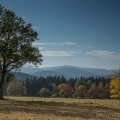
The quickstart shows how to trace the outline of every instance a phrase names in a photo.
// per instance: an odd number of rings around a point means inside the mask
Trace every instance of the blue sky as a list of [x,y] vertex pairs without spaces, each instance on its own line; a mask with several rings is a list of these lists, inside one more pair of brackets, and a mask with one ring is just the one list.
[[120,0],[0,0],[0,2],[4,7],[13,11],[19,16],[23,17],[26,23],[32,23],[33,29],[37,31],[39,40],[34,43],[33,42],[33,46],[39,47],[40,51],[43,56],[43,64],[39,67],[48,67],[55,66],[70,65],[82,67],[95,68],[116,69],[120,68]]

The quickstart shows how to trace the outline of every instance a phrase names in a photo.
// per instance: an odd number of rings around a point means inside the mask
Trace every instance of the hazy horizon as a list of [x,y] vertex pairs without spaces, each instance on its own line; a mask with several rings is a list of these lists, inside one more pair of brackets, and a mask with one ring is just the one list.
[[37,67],[33,66],[29,66],[25,65],[27,66],[22,66],[23,69],[24,67],[31,68],[50,68],[54,67],[52,68],[57,67],[66,67],[64,66],[68,67],[66,66],[70,67],[74,67],[83,68],[87,68],[100,69],[113,70],[117,70],[119,68],[113,69],[108,69],[104,68],[92,67],[83,67],[71,65],[62,65],[58,66],[60,65],[56,66],[52,66],[44,67],[41,66]]

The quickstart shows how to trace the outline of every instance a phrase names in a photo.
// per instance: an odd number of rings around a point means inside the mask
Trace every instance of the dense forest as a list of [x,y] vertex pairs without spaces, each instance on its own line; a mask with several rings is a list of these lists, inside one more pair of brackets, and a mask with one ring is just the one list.
[[[47,78],[40,76],[42,77],[37,78],[35,77],[31,79],[27,78],[26,80],[22,81],[21,82],[22,86],[25,86],[26,88],[25,96],[42,96],[49,97],[47,96],[58,97],[83,97],[100,98],[109,98],[109,78],[101,77],[90,77],[86,78],[86,77],[77,78],[73,78],[66,80],[67,79],[63,76],[47,76]],[[6,89],[5,88],[4,93],[6,93],[7,86]]]

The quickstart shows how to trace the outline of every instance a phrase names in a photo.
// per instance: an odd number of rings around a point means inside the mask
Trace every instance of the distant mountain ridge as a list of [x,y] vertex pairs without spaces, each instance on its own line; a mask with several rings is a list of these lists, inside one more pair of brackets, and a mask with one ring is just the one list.
[[27,78],[32,79],[35,77],[38,78],[37,76],[32,75],[20,72],[11,72],[14,76],[15,79],[23,81]]
[[96,68],[85,68],[73,66],[66,65],[64,66],[53,67],[41,68],[33,68],[23,67],[21,68],[21,72],[29,74],[33,76],[37,76],[39,77],[41,76],[46,77],[51,75],[52,76],[56,76],[54,75],[59,76],[57,75],[61,76],[63,75],[66,79],[73,78],[77,77],[78,78],[82,76],[85,77],[95,76],[93,77],[100,76],[108,76],[112,74],[113,72],[113,70],[109,70]]

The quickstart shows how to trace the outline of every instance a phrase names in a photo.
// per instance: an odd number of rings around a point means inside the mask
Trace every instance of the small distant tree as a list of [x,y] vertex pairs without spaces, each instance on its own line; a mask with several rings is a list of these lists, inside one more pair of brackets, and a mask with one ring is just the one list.
[[92,84],[91,80],[88,80],[85,86],[86,86],[87,90],[89,90],[89,89],[92,85]]
[[100,82],[98,86],[99,88],[103,88],[104,86],[103,87],[103,82]]
[[63,97],[68,97],[72,96],[73,92],[74,94],[74,89],[68,84],[64,83],[66,84],[61,84],[58,86],[60,90],[59,95]]
[[59,94],[60,88],[59,90],[58,85],[57,87],[55,83],[53,83],[52,86],[53,90],[52,88],[52,97],[58,97],[59,95]]
[[105,98],[106,95],[104,85],[103,87],[103,82],[100,82],[96,90],[97,95],[98,93],[98,98]]
[[85,85],[86,84],[85,80],[81,79],[78,79],[76,83],[75,84],[75,90],[78,86],[82,85]]
[[76,90],[77,96],[82,97],[82,99],[85,95],[87,91],[86,87],[82,85],[81,85],[77,87]]
[[96,91],[97,87],[95,83],[92,83],[91,89],[90,87],[87,93],[88,97],[90,97],[95,98],[97,95]]
[[92,88],[96,88],[96,84],[94,83],[92,83]]
[[43,88],[39,91],[39,95],[44,97],[48,97],[51,96],[51,91],[48,89],[44,87],[45,88]]
[[93,96],[93,91],[92,87],[88,89],[90,90],[87,91],[87,97],[88,97],[92,98]]
[[101,81],[97,87],[95,83],[93,83],[91,88],[89,89],[87,93],[88,97],[97,98],[105,98],[106,96],[105,89],[102,82]]
[[26,87],[21,85],[21,83],[19,81],[15,80],[11,82],[7,88],[6,93],[9,95],[15,95],[13,96],[22,95],[26,95],[27,94],[26,89]]
[[26,90],[27,92],[26,86],[21,86],[21,89],[20,94],[22,95],[26,95],[27,94]]
[[110,98],[110,87],[108,83],[107,84],[106,82],[105,87],[106,98]]

